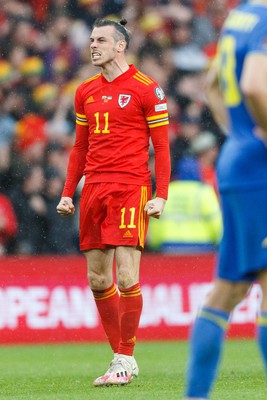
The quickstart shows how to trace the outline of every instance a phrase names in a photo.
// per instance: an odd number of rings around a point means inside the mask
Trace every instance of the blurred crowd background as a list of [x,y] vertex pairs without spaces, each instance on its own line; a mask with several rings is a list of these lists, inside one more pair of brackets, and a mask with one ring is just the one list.
[[[178,251],[184,248],[183,244],[205,241],[213,247],[218,243],[221,232],[219,202],[217,197],[214,165],[225,136],[213,119],[207,106],[203,92],[206,71],[215,54],[219,32],[230,9],[238,4],[236,0],[30,0],[0,0],[0,234],[0,254],[19,254],[67,254],[78,253],[78,212],[75,217],[65,218],[57,216],[56,209],[63,187],[69,154],[75,137],[75,117],[73,105],[75,91],[78,84],[98,72],[90,61],[89,39],[92,25],[97,17],[106,17],[114,19],[126,18],[132,37],[127,56],[129,63],[133,63],[144,73],[152,76],[163,88],[167,97],[170,118],[169,133],[172,162],[172,173],[170,191],[170,201],[164,219],[151,224],[148,237],[147,251]],[[199,235],[202,216],[207,231]],[[207,235],[208,224],[212,223],[212,232]],[[151,168],[153,168],[153,149],[151,148]],[[187,232],[183,236],[182,221]]]

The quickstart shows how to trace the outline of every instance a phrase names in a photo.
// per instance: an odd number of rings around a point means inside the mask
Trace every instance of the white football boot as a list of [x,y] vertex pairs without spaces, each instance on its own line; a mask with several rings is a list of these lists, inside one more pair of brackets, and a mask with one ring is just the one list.
[[118,354],[116,353],[114,353],[114,357],[110,364],[108,369],[105,374],[97,378],[93,381],[93,385],[96,386],[105,386],[105,383],[109,376],[111,372],[113,364],[118,356]]
[[133,356],[130,356],[118,354],[114,354],[114,358],[111,363],[109,368],[105,374],[96,379],[93,383],[94,386],[100,386],[121,385],[125,385],[131,382],[134,376],[137,377],[139,373],[139,369],[135,359]]

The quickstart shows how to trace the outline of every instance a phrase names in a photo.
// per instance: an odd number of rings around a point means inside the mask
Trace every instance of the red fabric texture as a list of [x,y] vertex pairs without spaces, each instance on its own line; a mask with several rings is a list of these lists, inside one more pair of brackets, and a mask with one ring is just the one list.
[[1,221],[0,226],[0,243],[5,244],[8,240],[16,235],[18,226],[17,218],[12,204],[8,197],[3,194],[0,194],[0,217]]
[[118,351],[120,355],[121,354],[132,356],[133,354],[136,341],[136,337],[142,310],[143,300],[140,286],[139,282],[131,287],[126,289],[119,289],[120,291],[119,315],[121,327],[121,340]]
[[116,287],[114,282],[110,287],[102,291],[98,291],[92,290],[95,300],[96,304],[102,323],[104,330],[109,341],[111,347],[114,353],[117,353],[118,351],[120,339],[120,332],[119,315],[118,311],[119,307],[119,294]]
[[157,196],[167,198],[167,190],[170,177],[170,164],[168,134],[168,116],[166,98],[157,83],[152,79],[144,75],[132,65],[129,69],[111,82],[107,81],[101,73],[90,78],[78,87],[75,98],[76,124],[76,139],[70,157],[65,186],[63,192],[63,196],[72,197],[76,187],[83,174],[86,175],[86,180],[91,183],[114,182],[147,186],[151,184],[151,173],[148,167],[149,152],[148,154],[150,136],[155,147],[156,165]]

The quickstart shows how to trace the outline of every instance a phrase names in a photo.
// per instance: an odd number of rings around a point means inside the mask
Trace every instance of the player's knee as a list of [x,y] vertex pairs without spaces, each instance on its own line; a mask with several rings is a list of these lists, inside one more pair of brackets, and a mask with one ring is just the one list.
[[246,295],[248,290],[248,286],[245,284],[233,284],[232,287],[232,289],[229,294],[228,299],[228,305],[229,311],[231,311],[244,299]]
[[107,288],[110,284],[110,282],[109,277],[108,277],[103,274],[99,273],[99,274],[93,271],[89,271],[87,276],[92,290],[102,290]]
[[210,307],[221,309],[230,312],[243,300],[246,295],[247,291],[249,287],[249,284],[224,282],[219,281],[212,291],[208,297],[206,305]]
[[118,278],[118,284],[119,288],[125,289],[130,287],[136,283],[134,278],[132,275],[130,270],[126,268],[121,268],[118,275],[117,280]]

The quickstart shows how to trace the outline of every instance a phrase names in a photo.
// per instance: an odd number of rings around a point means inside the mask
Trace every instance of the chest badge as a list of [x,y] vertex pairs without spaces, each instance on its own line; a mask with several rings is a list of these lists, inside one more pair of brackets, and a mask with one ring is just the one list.
[[123,108],[129,104],[131,97],[131,95],[124,94],[120,94],[118,100],[119,105],[122,109]]

